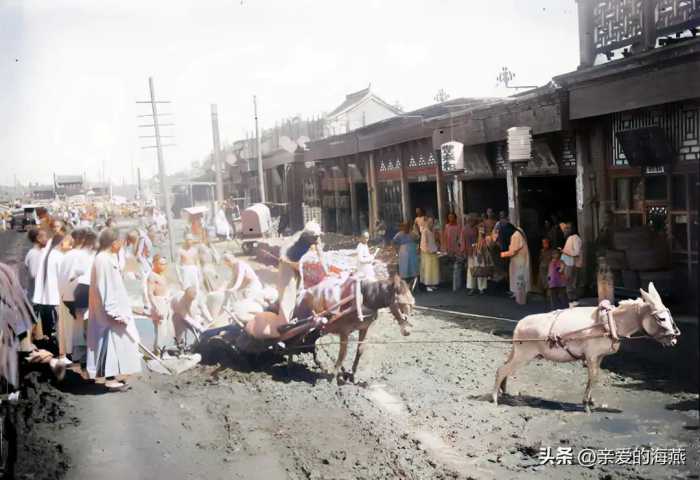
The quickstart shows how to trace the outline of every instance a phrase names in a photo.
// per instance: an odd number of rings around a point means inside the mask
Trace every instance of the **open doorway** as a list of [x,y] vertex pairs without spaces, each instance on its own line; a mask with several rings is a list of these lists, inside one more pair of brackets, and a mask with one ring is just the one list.
[[424,182],[409,183],[409,188],[410,204],[414,210],[410,214],[412,219],[415,217],[415,208],[422,208],[426,213],[430,213],[437,218],[438,213],[437,190],[437,185],[436,181],[426,181]]
[[368,187],[366,183],[354,183],[357,202],[357,211],[359,226],[359,233],[369,229],[369,208]]
[[488,179],[467,181],[463,182],[464,213],[484,214],[489,207],[496,213],[508,210],[507,197],[508,199],[506,179],[501,178],[499,179]]
[[576,201],[576,176],[548,176],[546,177],[522,177],[518,179],[518,185],[520,216],[520,226],[526,234],[531,257],[531,263],[536,273],[539,260],[539,254],[541,247],[541,239],[547,235],[545,224],[546,220],[552,223],[570,221],[575,223],[577,218]]

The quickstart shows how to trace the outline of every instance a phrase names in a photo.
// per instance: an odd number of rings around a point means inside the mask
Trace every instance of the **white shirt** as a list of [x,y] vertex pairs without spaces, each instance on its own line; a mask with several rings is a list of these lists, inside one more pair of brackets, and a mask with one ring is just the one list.
[[73,249],[64,254],[59,271],[59,275],[58,279],[59,283],[59,289],[61,297],[64,302],[73,301],[75,300],[74,293],[77,283],[78,272],[76,272],[75,267],[79,264],[80,256],[80,249]]
[[364,243],[359,243],[356,249],[357,256],[358,268],[364,265],[368,264],[372,264],[374,259],[370,253],[368,245]]
[[581,251],[582,249],[582,239],[576,234],[572,234],[567,238],[563,249],[561,258],[564,264],[569,267],[574,267],[572,266],[581,267],[582,265]]
[[79,264],[75,266],[76,272],[82,272],[77,281],[78,284],[83,285],[90,285],[90,281],[92,268],[96,253],[94,250],[88,249],[79,249],[80,255],[78,260]]
[[[60,304],[59,277],[60,268],[64,254],[59,250],[57,245],[50,253],[48,244],[42,253],[41,261],[35,279],[35,287],[33,299],[33,303],[41,305],[50,305],[57,306]],[[44,265],[45,261],[47,265],[45,269]],[[46,279],[43,273],[46,271]]]
[[25,257],[24,263],[28,270],[32,279],[35,279],[37,274],[38,269],[43,255],[42,256],[43,251],[42,248],[32,247],[27,253]]

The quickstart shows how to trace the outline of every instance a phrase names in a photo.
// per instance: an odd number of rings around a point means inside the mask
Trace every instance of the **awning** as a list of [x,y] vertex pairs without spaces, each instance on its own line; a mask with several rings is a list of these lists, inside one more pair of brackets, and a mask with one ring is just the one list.
[[616,133],[616,138],[620,143],[628,163],[631,166],[662,166],[672,164],[674,153],[672,145],[668,140],[663,129],[657,126],[653,126],[621,131]]

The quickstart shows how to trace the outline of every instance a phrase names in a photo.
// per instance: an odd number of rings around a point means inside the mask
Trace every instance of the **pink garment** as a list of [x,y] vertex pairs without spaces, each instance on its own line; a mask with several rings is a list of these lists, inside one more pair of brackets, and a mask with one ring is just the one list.
[[566,282],[563,273],[564,268],[564,264],[561,260],[557,260],[553,259],[549,264],[548,271],[548,288],[557,288],[566,287]]
[[444,251],[449,255],[456,256],[461,254],[460,247],[460,241],[461,227],[457,224],[447,224],[443,230],[443,234],[442,243],[443,241],[442,250]]

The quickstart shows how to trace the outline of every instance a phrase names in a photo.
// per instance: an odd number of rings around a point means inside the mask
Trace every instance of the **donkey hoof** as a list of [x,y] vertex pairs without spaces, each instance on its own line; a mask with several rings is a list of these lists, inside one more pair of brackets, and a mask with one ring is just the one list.
[[494,405],[498,405],[498,394],[493,394],[492,397],[492,401]]
[[336,382],[338,386],[341,386],[345,384],[346,383],[345,376],[343,373],[339,373],[335,375],[336,379]]

